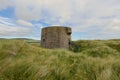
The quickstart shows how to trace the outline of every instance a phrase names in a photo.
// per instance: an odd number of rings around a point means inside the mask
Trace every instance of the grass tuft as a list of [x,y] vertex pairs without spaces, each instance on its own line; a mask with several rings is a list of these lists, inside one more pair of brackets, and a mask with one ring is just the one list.
[[[61,49],[55,49],[53,50],[49,49],[45,49],[41,48],[36,44],[27,43],[26,41],[22,40],[0,40],[0,80],[120,80],[120,41],[118,40],[98,41],[99,40],[93,41],[78,41],[74,42],[75,44],[80,45],[80,50],[76,53],[74,53],[74,52]],[[72,50],[74,51],[75,46],[74,44]]]

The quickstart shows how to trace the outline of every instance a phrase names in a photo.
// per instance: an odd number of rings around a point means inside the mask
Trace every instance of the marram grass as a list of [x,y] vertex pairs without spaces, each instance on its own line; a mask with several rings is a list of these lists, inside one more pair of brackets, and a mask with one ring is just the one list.
[[120,80],[120,47],[120,43],[118,40],[117,42],[113,41],[81,41],[75,42],[80,45],[81,45],[81,51],[77,53],[75,53],[71,51],[56,49],[52,50],[48,49],[44,49],[34,45],[26,43],[25,41],[15,40],[0,40],[0,80]]

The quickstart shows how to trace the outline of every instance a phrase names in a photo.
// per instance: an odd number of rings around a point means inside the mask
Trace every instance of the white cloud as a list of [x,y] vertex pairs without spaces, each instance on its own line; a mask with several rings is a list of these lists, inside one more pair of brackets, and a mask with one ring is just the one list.
[[22,36],[29,35],[31,32],[32,28],[24,27],[20,26],[16,24],[15,23],[15,22],[8,18],[0,17],[0,36]]
[[44,28],[45,26],[39,23],[35,24],[33,24],[37,27],[40,27],[42,30],[43,26]]
[[33,27],[33,24],[27,21],[23,20],[18,20],[16,21],[19,25],[24,26],[28,26]]
[[[109,38],[113,35],[110,34],[114,34],[118,39],[120,36],[120,35],[118,35],[120,31],[120,10],[120,0],[11,0],[13,1],[13,5],[15,9],[15,14],[18,19],[22,19],[23,20],[18,20],[17,23],[24,26],[32,26],[32,24],[26,21],[32,20],[33,21],[41,21],[46,23],[50,25],[48,26],[56,25],[71,26],[74,32],[83,32],[87,35],[93,36],[97,38],[98,36],[102,38],[103,35],[107,37],[103,37],[105,38]],[[3,9],[9,6],[9,0],[1,0],[5,2],[5,4],[1,5],[0,9]]]
[[9,18],[1,17],[0,18],[0,23],[3,24],[9,25],[12,26],[16,24],[13,24],[12,20],[9,20]]
[[11,5],[11,1],[13,0],[0,0],[0,10],[5,9],[9,6]]
[[[15,11],[17,17],[20,18],[24,19],[25,20],[37,20],[42,19],[48,22],[50,22],[48,21],[52,22],[56,21],[56,17],[57,19],[60,18],[58,19],[64,18],[64,20],[69,19],[71,12],[71,10],[70,10],[72,6],[69,5],[69,0],[49,0],[51,1],[47,0],[16,0],[15,3],[16,4]],[[47,20],[48,18],[49,20],[49,21]]]
[[[106,22],[106,26],[103,31],[105,32],[103,33],[110,34],[114,34],[119,35],[120,34],[120,19],[114,19],[110,20],[107,24]],[[119,36],[119,37],[120,37],[120,36]]]
[[0,24],[0,36],[24,36],[29,34],[30,32],[31,31],[27,28],[20,27],[14,26],[11,27],[6,25],[2,25],[2,27]]

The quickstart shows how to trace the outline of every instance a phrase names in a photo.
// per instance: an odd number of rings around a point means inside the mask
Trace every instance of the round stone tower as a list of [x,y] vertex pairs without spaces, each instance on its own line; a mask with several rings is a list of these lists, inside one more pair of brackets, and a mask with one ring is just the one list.
[[70,41],[71,43],[71,32],[72,32],[70,27],[56,26],[50,26],[52,27],[47,27],[42,29],[41,42],[41,47],[46,48],[52,49],[57,48],[70,49],[71,45]]

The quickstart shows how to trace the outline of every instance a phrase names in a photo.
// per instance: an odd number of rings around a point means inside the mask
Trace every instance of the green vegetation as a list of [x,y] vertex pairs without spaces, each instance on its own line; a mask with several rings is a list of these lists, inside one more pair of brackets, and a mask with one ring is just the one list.
[[[120,80],[120,40],[93,40],[95,41],[90,40],[86,40],[74,41],[73,44],[72,51],[63,50],[59,49],[49,50],[51,49],[44,49],[39,47],[39,43],[29,43],[25,40],[0,40],[0,80]],[[76,49],[75,45],[78,45],[77,50],[78,48],[77,52],[72,52]]]

